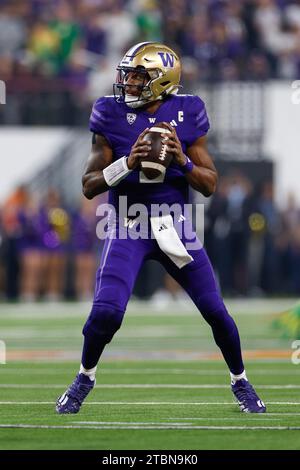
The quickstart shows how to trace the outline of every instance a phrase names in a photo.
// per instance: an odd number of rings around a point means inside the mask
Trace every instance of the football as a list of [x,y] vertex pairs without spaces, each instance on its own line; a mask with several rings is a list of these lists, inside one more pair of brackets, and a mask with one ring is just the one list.
[[151,149],[149,152],[148,157],[141,162],[141,167],[144,174],[149,180],[155,179],[163,175],[170,164],[173,157],[171,153],[167,151],[167,144],[162,142],[163,138],[161,134],[167,134],[171,131],[161,126],[158,122],[157,126],[151,127],[149,131],[143,139],[151,142]]

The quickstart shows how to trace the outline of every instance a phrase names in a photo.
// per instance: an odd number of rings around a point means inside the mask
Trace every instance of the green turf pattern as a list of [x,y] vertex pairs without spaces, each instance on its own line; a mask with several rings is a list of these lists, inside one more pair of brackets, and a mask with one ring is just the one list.
[[[108,348],[97,373],[97,385],[77,415],[60,416],[55,413],[55,400],[73,379],[77,371],[82,340],[81,329],[86,312],[81,312],[78,304],[54,306],[42,305],[31,308],[1,304],[0,309],[0,339],[5,340],[9,357],[24,352],[24,361],[8,359],[7,364],[0,364],[0,449],[55,449],[142,450],[263,449],[300,449],[300,365],[293,364],[286,353],[291,347],[291,341],[272,328],[272,311],[260,314],[256,311],[233,312],[239,327],[244,349],[252,353],[257,349],[266,351],[266,358],[246,360],[248,377],[267,406],[267,413],[262,415],[240,413],[230,390],[228,372],[222,360],[208,360],[206,355],[218,353],[209,329],[196,312],[186,310],[153,312],[147,307],[143,313],[134,308],[130,309],[121,330]],[[270,359],[267,351],[275,350],[285,352],[282,357]],[[60,350],[73,360],[66,361],[63,356],[55,355]],[[35,351],[34,359],[27,358],[26,351]],[[50,355],[47,362],[44,356],[46,349]]]

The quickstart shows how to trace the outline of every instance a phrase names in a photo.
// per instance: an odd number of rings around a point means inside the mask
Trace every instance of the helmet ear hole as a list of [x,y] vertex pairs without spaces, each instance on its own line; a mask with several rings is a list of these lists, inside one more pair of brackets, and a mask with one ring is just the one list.
[[163,86],[165,86],[169,84],[171,82],[169,81],[165,81],[160,84]]

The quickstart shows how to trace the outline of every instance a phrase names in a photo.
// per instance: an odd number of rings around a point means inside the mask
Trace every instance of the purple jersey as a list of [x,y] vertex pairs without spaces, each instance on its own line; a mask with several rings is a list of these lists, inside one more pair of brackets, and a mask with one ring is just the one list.
[[[175,128],[182,145],[183,153],[198,138],[206,134],[209,128],[209,122],[204,103],[198,96],[188,95],[170,95],[162,103],[156,112],[151,114],[142,109],[132,109],[123,103],[117,103],[114,97],[109,96],[101,98],[94,104],[90,119],[90,130],[97,134],[102,134],[110,144],[113,151],[114,160],[129,154],[140,133],[146,128],[163,121],[170,122]],[[153,180],[147,180],[140,169],[135,169],[115,187],[109,190],[109,200],[117,209],[119,196],[127,196],[129,205],[140,202],[148,207],[151,203],[160,204],[171,204],[176,203],[183,204],[188,202],[188,183],[179,165],[173,161],[167,170],[162,182],[153,182]]]

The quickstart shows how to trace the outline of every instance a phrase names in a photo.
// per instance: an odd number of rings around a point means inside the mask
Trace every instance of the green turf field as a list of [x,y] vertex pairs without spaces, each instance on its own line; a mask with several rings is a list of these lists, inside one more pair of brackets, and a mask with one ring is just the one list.
[[174,304],[166,310],[155,311],[150,304],[134,303],[130,305],[122,328],[107,348],[97,374],[97,385],[79,414],[66,416],[55,415],[55,399],[73,379],[78,367],[82,340],[80,331],[89,306],[75,303],[52,305],[43,304],[29,305],[0,305],[0,339],[5,341],[7,349],[7,364],[0,364],[0,449],[132,449],[157,450],[188,449],[300,449],[300,366],[291,363],[291,339],[282,338],[280,331],[272,329],[273,315],[286,308],[288,302],[263,302],[249,301],[228,304],[240,330],[248,376],[267,405],[267,415],[242,415],[234,401],[230,390],[227,370],[212,339],[210,330],[190,304],[183,306]]

